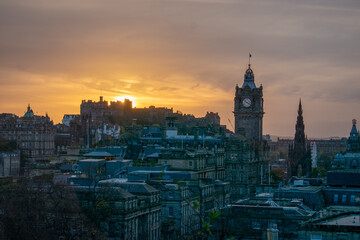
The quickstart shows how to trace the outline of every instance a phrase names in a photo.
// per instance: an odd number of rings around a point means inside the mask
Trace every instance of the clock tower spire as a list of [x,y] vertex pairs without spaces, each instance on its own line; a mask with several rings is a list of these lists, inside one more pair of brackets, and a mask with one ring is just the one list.
[[[243,135],[247,140],[252,142],[258,146],[260,146],[262,139],[263,117],[263,88],[261,85],[258,89],[255,84],[255,78],[254,73],[249,62],[248,67],[245,72],[244,77],[244,81],[241,88],[237,86],[235,90],[234,106],[235,128],[235,134]],[[249,53],[249,60],[251,56]]]

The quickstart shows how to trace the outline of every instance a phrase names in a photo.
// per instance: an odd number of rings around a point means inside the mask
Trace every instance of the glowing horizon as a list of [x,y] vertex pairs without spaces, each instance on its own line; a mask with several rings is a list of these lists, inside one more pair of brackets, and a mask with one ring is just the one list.
[[359,82],[360,70],[360,49],[358,45],[360,34],[359,14],[360,2],[347,0],[341,2],[321,0],[288,1],[278,0],[239,1],[231,0],[192,0],[180,1],[126,0],[90,1],[66,0],[60,1],[30,0],[24,1],[2,0],[0,4],[1,28],[3,35],[0,39],[0,84],[2,91],[0,95],[0,112],[14,113],[22,117],[29,102],[35,114],[43,115],[47,112],[54,123],[60,123],[64,114],[79,114],[82,99],[98,100],[101,95],[108,101],[125,96],[134,98],[135,107],[166,107],[199,117],[204,117],[207,111],[218,112],[221,118],[221,123],[229,126],[228,119],[233,123],[234,94],[236,84],[242,85],[244,73],[247,68],[249,51],[252,53],[251,66],[254,72],[256,86],[263,85],[264,101],[264,134],[294,136],[299,97],[303,102],[305,132],[310,137],[348,136],[352,119],[360,119],[360,114],[355,110],[360,108]]
[[136,103],[135,99],[137,98],[130,96],[117,96],[119,97],[115,97],[115,101],[125,102],[125,99],[130,100],[132,103],[132,108],[135,108],[136,107]]

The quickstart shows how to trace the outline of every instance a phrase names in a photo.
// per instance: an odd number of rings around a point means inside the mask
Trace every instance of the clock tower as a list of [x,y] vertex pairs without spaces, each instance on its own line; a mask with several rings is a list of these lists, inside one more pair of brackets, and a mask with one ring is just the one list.
[[259,88],[257,88],[254,81],[254,74],[251,68],[249,62],[248,68],[245,73],[244,77],[244,81],[242,87],[236,86],[236,89],[234,101],[235,132],[235,134],[243,135],[249,141],[253,143],[258,146],[260,146],[262,139],[263,117],[264,114],[263,109],[263,89],[261,85]]

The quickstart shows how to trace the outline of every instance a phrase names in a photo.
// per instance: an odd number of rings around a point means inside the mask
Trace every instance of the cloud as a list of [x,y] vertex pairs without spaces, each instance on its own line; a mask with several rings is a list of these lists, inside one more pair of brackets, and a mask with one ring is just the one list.
[[[297,100],[302,97],[305,103],[315,101],[319,103],[316,107],[331,105],[343,108],[359,108],[358,85],[360,50],[358,46],[360,38],[360,1],[346,0],[340,3],[334,0],[302,1],[263,0],[245,1],[191,0],[186,1],[144,0],[98,1],[92,0],[60,1],[56,2],[41,0],[18,1],[2,0],[0,6],[0,83],[4,93],[1,99],[0,111],[21,111],[29,101],[40,105],[42,111],[49,111],[59,120],[62,114],[69,111],[78,112],[81,99],[86,98],[97,99],[99,94],[112,99],[120,95],[135,95],[141,106],[164,104],[201,115],[212,110],[221,112],[222,122],[227,124],[227,118],[232,119],[233,101],[235,83],[241,85],[248,60],[248,52],[253,54],[252,63],[257,85],[263,84],[266,107],[265,132],[290,135],[294,124],[293,115]],[[334,116],[346,129],[348,120],[352,118],[351,111],[332,110],[321,118],[309,116],[308,123],[316,125]],[[326,130],[321,130],[317,135],[327,135]],[[308,106],[310,112],[316,106]],[[279,119],[274,112],[284,117]],[[342,120],[336,114],[343,114]]]

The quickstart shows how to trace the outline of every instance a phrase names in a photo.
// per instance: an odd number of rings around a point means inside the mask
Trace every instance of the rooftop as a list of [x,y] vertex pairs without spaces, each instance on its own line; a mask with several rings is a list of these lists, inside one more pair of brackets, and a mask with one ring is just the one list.
[[346,226],[360,226],[360,218],[359,214],[353,214],[351,215],[345,216],[334,219],[329,221],[326,221],[318,224],[322,225],[329,225]]

